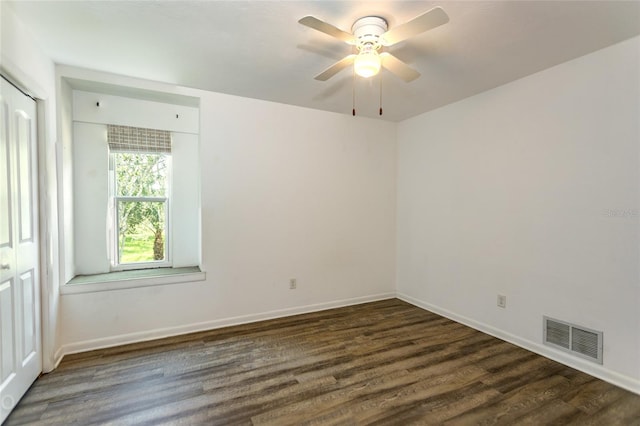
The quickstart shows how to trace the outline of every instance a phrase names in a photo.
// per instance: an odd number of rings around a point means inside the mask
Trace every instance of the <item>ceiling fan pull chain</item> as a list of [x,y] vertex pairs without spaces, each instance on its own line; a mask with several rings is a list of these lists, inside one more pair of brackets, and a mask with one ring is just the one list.
[[382,102],[382,86],[383,88],[382,81],[382,73],[379,74],[380,87],[380,91],[379,106],[379,115],[381,116],[383,115]]
[[355,66],[353,71],[352,86],[352,116],[354,116],[356,115],[355,106],[355,89],[356,81]]

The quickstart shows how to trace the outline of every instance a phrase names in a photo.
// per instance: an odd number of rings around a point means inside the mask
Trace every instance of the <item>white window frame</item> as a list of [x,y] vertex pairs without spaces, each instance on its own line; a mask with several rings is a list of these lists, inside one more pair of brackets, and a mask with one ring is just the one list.
[[[172,168],[171,153],[164,153],[133,151],[121,151],[113,152],[109,151],[109,190],[110,206],[111,212],[109,238],[111,242],[110,259],[111,271],[140,270],[140,269],[163,268],[172,267],[170,244],[171,236],[170,204],[171,196]],[[119,243],[119,225],[118,203],[123,201],[158,202],[164,202],[165,223],[164,236],[164,249],[165,259],[161,261],[139,262],[120,264]],[[164,155],[167,162],[167,170],[166,193],[166,197],[143,197],[117,196],[117,185],[115,169],[116,166],[115,155],[124,153],[158,155]]]

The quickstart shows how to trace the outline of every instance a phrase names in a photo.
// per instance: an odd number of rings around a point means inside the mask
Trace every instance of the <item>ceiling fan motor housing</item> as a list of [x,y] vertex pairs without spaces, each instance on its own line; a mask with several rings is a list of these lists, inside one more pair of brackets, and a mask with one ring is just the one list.
[[359,51],[364,50],[377,50],[381,47],[380,36],[386,32],[388,28],[388,25],[386,20],[380,17],[374,16],[369,16],[358,19],[352,26],[352,32],[356,39],[356,46]]

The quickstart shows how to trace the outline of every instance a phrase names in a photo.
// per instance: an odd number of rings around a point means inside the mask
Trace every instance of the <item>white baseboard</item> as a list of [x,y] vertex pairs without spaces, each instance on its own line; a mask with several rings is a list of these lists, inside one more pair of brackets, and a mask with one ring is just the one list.
[[640,380],[629,377],[582,359],[576,358],[539,343],[528,340],[472,319],[457,314],[448,310],[417,299],[402,293],[396,293],[397,298],[413,305],[442,316],[513,344],[545,357],[553,360],[590,375],[640,395]]
[[56,368],[64,355],[82,352],[157,339],[202,331],[272,319],[342,307],[397,297],[394,292],[339,300],[330,302],[314,304],[291,308],[269,311],[261,313],[220,319],[174,327],[162,328],[83,341],[66,344],[61,346],[56,353]]
[[61,347],[55,352],[54,357],[54,366],[52,371],[56,369],[62,360],[62,359],[64,355],[63,348]]

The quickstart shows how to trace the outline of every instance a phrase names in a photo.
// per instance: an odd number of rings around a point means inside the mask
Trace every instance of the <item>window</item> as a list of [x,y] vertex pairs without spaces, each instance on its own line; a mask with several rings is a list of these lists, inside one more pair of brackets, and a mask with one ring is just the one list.
[[110,234],[111,248],[110,253],[112,270],[131,269],[139,269],[152,267],[171,266],[168,240],[169,208],[170,199],[171,141],[169,133],[150,129],[144,129],[121,126],[108,126],[110,193],[111,197]]
[[[65,248],[65,283],[79,276],[103,276],[96,285],[85,283],[80,287],[107,289],[148,285],[139,281],[144,277],[151,285],[179,281],[176,270],[199,266],[201,262],[200,152],[199,145],[199,111],[198,107],[156,102],[73,90],[72,143],[62,159],[73,167],[64,171],[64,210]],[[125,276],[117,285],[111,280]],[[172,278],[158,278],[163,272]],[[96,100],[104,101],[96,109]]]

